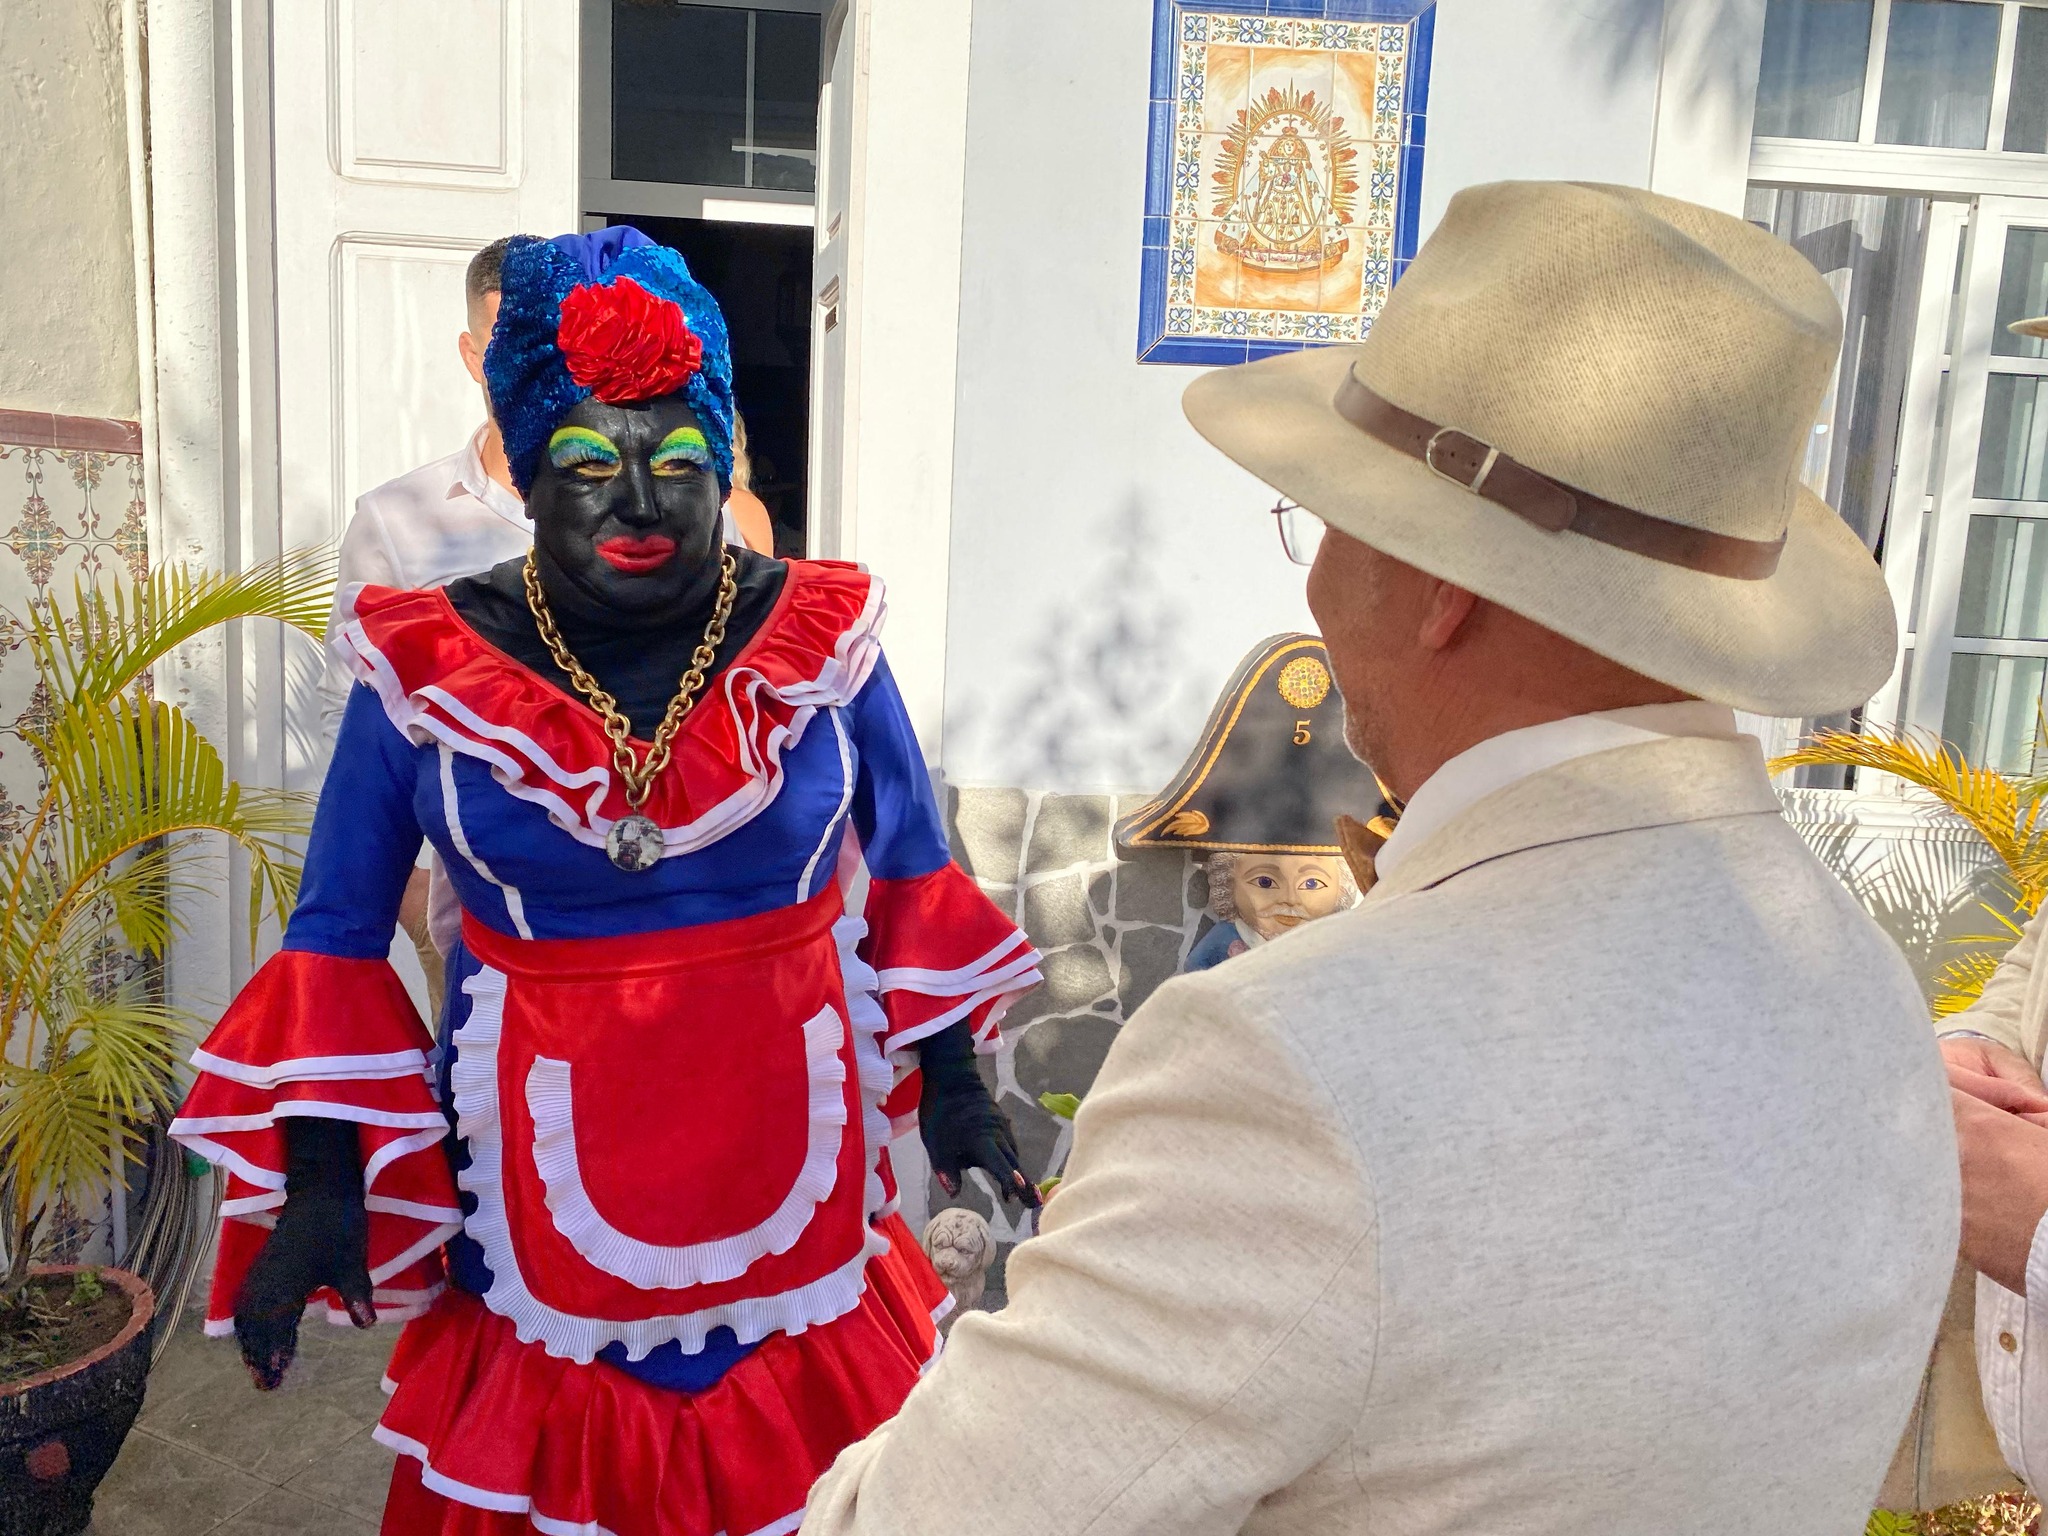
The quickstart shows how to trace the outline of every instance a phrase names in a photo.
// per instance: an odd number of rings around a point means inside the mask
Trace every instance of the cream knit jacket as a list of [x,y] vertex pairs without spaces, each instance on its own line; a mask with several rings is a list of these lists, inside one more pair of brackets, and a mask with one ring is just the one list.
[[1947,1093],[1919,994],[1899,954],[1785,824],[1753,740],[1675,739],[1582,757],[1488,795],[1414,850],[1366,902],[1207,973],[1170,982],[1129,1021],[1080,1114],[1069,1174],[1038,1235],[1010,1259],[1008,1309],[961,1320],[945,1356],[892,1422],[846,1452],[814,1491],[803,1530],[817,1536],[1020,1536],[1024,1533],[1362,1533],[1853,1536],[1861,1531],[1914,1399],[1957,1248],[1957,1173]]

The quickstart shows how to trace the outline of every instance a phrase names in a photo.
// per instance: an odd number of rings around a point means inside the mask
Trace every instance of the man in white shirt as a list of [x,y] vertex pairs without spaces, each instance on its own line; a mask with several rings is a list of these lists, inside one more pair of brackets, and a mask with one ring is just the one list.
[[1849,527],[1798,482],[1804,445],[1839,348],[1841,312],[1825,280],[1793,250],[1739,219],[1633,188],[1506,182],[1459,192],[1359,346],[1314,349],[1204,374],[1183,402],[1201,435],[1328,525],[1306,587],[1345,706],[1347,740],[1406,808],[1364,902],[1157,991],[1124,1027],[1080,1110],[1061,1192],[1009,1263],[1007,1309],[966,1316],[896,1419],[844,1453],[810,1496],[809,1536],[1175,1536],[1762,1531],[1847,1536],[1862,1531],[1918,1387],[1957,1249],[1952,1117],[1919,992],[1899,952],[1785,823],[1755,739],[1737,734],[1732,712],[1824,714],[1864,700],[1891,670],[1896,631],[1881,574]]
[[[345,610],[354,588],[366,584],[409,589],[439,586],[524,554],[532,542],[531,524],[512,480],[483,379],[483,358],[500,303],[500,271],[509,236],[488,244],[471,258],[465,276],[466,326],[456,341],[464,364],[484,395],[485,419],[461,449],[360,495],[339,552],[337,599],[328,638],[351,616]],[[433,901],[432,854],[423,850],[423,862],[410,878],[400,911],[400,925],[416,947],[428,987],[430,1007],[437,1011],[442,997],[440,958],[460,913],[451,900]],[[320,686],[323,743],[331,749],[353,682],[352,673],[330,646]],[[430,925],[430,904],[439,909]]]
[[[483,380],[483,356],[500,303],[499,275],[507,239],[500,239],[478,251],[468,265],[465,282],[467,325],[456,340],[462,360],[484,396],[485,420],[459,450],[361,494],[342,540],[338,568],[338,600],[329,635],[346,617],[340,604],[361,583],[408,589],[438,586],[524,554],[532,542],[531,524],[512,480]],[[321,718],[324,741],[333,742],[353,678],[340,659],[330,653],[321,684]]]

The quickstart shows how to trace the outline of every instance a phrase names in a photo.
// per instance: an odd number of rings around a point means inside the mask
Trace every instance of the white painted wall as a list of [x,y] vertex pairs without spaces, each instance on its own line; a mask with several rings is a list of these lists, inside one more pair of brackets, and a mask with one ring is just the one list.
[[[1135,362],[1152,6],[1139,1],[1037,0],[1032,5],[976,6],[972,30],[955,430],[943,772],[951,782],[1080,791],[1156,789],[1178,764],[1237,659],[1264,635],[1312,625],[1301,595],[1302,571],[1286,562],[1266,512],[1273,495],[1210,449],[1183,422],[1178,399],[1196,370]],[[1439,0],[1422,201],[1425,234],[1458,187],[1506,177],[1562,177],[1651,184],[1739,209],[1762,0],[1669,0],[1611,0]],[[1666,103],[1660,150],[1660,70],[1686,82]]]
[[0,7],[0,220],[10,251],[0,273],[0,407],[134,420],[139,408],[135,306],[119,0],[6,0]]

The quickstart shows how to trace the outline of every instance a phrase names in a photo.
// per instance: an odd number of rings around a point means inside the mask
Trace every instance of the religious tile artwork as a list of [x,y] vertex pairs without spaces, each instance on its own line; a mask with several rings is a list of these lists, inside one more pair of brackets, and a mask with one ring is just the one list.
[[1152,90],[1138,351],[1140,361],[1216,365],[1361,338],[1416,249],[1434,5],[1412,0],[1155,0]]

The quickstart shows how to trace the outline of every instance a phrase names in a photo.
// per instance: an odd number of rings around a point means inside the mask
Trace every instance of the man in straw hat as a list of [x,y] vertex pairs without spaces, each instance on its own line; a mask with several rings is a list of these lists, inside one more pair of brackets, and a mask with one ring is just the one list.
[[1949,1103],[1919,994],[1900,956],[1782,820],[1756,741],[1736,733],[1731,706],[1771,715],[1822,715],[1861,703],[1892,666],[1894,626],[1880,574],[1853,534],[1797,480],[1802,450],[1839,345],[1840,315],[1826,283],[1790,248],[1735,218],[1626,187],[1506,182],[1459,193],[1361,347],[1307,351],[1203,376],[1185,398],[1199,432],[1328,525],[1308,585],[1357,750],[1407,805],[1365,903],[1156,993],[1125,1028],[1080,1114],[1068,1175],[1039,1235],[1010,1260],[1008,1310],[961,1320],[946,1356],[889,1425],[847,1451],[811,1494],[809,1533],[1180,1532],[1859,1532],[1909,1413],[1957,1249],[1958,1199]]

